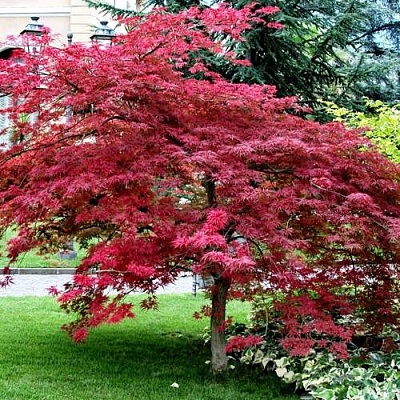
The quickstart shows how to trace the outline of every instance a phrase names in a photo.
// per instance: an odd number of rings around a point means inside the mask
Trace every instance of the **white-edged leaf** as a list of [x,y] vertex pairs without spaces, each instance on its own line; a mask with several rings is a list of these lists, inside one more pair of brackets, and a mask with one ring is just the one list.
[[281,367],[276,369],[276,373],[279,378],[281,378],[288,372],[286,368],[285,367]]

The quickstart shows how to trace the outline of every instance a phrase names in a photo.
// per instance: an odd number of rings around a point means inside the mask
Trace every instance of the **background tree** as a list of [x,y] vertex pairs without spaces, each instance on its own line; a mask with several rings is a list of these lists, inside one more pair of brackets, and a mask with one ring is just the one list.
[[375,142],[382,153],[396,163],[400,163],[400,109],[396,105],[391,107],[379,101],[372,101],[365,98],[365,104],[368,111],[362,112],[357,112],[342,108],[334,104],[327,104],[327,111],[333,115],[336,121],[340,121],[352,128],[361,128],[365,130],[365,135]]
[[[115,323],[133,315],[131,292],[140,289],[150,294],[140,307],[156,308],[155,290],[174,281],[182,271],[192,271],[212,280],[208,293],[210,299],[212,367],[218,373],[227,368],[224,337],[226,301],[234,296],[249,300],[261,289],[280,294],[287,300],[280,305],[284,347],[296,354],[307,352],[313,346],[326,347],[343,357],[352,331],[335,325],[334,316],[356,312],[363,329],[381,330],[386,324],[397,326],[399,321],[395,306],[399,296],[400,198],[399,167],[378,154],[368,140],[338,124],[321,125],[292,115],[299,107],[292,98],[274,98],[274,87],[230,83],[205,67],[202,59],[193,60],[193,54],[201,49],[230,56],[210,35],[221,32],[240,41],[241,34],[276,11],[272,8],[245,7],[237,10],[222,5],[216,9],[193,9],[174,15],[161,10],[125,21],[129,34],[119,37],[113,47],[87,47],[77,44],[61,50],[48,46],[40,53],[24,55],[24,64],[1,60],[0,91],[17,100],[6,111],[24,139],[4,147],[0,155],[0,227],[18,227],[18,236],[7,243],[10,261],[31,248],[40,248],[42,252],[56,251],[71,238],[89,251],[63,292],[53,291],[64,310],[76,313],[76,320],[63,327],[77,342],[85,339],[89,331],[102,323]],[[205,80],[184,77],[180,71],[189,65],[189,73],[204,73]],[[36,120],[20,119],[20,115],[36,113]],[[241,345],[257,343],[258,338],[247,338]]]
[[[328,100],[351,109],[360,109],[364,103],[359,100],[363,95],[375,100],[390,102],[397,100],[400,94],[399,74],[400,70],[399,45],[400,29],[398,1],[344,0],[303,1],[293,0],[261,0],[259,4],[277,6],[281,11],[274,19],[286,27],[281,30],[272,29],[261,24],[255,24],[246,35],[247,42],[238,43],[226,41],[225,45],[242,57],[250,60],[254,68],[244,68],[219,59],[206,58],[212,69],[222,73],[226,79],[236,82],[271,84],[277,87],[279,97],[297,95],[301,101],[315,108],[319,108],[319,100]],[[149,0],[144,6],[166,6],[168,10],[175,12],[193,5],[213,4],[209,2],[179,0]],[[132,11],[117,9],[101,0],[85,0],[87,4],[115,17],[135,13]],[[225,3],[237,9],[244,7],[251,0],[233,0]]]

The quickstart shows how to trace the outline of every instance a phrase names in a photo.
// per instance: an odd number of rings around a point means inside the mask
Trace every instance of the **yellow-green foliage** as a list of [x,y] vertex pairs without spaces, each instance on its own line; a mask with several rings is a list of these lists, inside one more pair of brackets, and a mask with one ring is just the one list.
[[390,106],[380,101],[373,101],[366,98],[365,103],[367,112],[356,112],[343,108],[339,107],[333,103],[326,103],[327,111],[334,116],[335,121],[340,121],[353,128],[364,128],[366,136],[371,139],[386,156],[396,163],[400,163],[400,105]]

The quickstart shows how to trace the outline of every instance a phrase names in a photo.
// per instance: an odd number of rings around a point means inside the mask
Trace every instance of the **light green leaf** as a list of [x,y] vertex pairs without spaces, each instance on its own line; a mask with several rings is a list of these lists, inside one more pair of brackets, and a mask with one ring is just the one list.
[[276,369],[276,373],[279,378],[281,378],[288,372],[286,368],[284,367],[280,367]]
[[275,360],[276,365],[278,368],[283,367],[289,364],[288,359],[287,357],[282,357],[282,358]]
[[293,378],[295,375],[296,374],[292,371],[287,371],[289,372],[285,373],[283,377],[286,382],[292,382]]
[[334,390],[330,389],[323,389],[318,391],[312,392],[312,394],[316,399],[331,400],[337,400]]

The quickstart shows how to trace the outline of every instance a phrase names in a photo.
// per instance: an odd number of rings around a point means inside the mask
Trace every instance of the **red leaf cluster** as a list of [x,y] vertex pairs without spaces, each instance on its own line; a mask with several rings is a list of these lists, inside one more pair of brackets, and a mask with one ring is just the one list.
[[255,346],[261,343],[263,340],[261,337],[257,336],[250,335],[248,336],[236,336],[231,338],[225,348],[225,351],[228,353],[235,352],[239,352],[247,348]]
[[284,337],[281,341],[282,346],[295,356],[304,356],[308,354],[313,347],[326,348],[337,355],[342,358],[347,358],[346,344],[351,340],[354,333],[350,328],[346,328],[338,324],[334,319],[334,315],[350,315],[354,310],[350,305],[346,307],[346,299],[341,296],[334,296],[329,293],[322,292],[318,294],[314,293],[295,295],[290,295],[281,302],[275,305],[280,312],[280,319],[284,325],[282,331]]
[[[36,246],[44,252],[56,251],[71,239],[88,248],[88,254],[77,270],[77,276],[58,297],[63,307],[78,314],[78,320],[65,328],[79,341],[86,337],[88,329],[101,323],[114,323],[133,315],[123,298],[136,289],[153,295],[158,288],[174,281],[181,272],[189,270],[213,279],[210,295],[217,295],[219,284],[244,298],[261,288],[285,294],[287,302],[281,313],[287,317],[288,347],[297,348],[297,340],[309,347],[310,333],[319,331],[333,339],[332,350],[338,352],[336,341],[347,341],[347,332],[338,330],[328,313],[347,313],[351,305],[371,328],[400,322],[394,306],[398,298],[400,250],[400,169],[380,155],[368,140],[336,123],[322,125],[296,116],[292,111],[300,108],[294,98],[274,98],[274,87],[228,83],[192,56],[202,48],[234,60],[212,36],[219,31],[241,41],[240,34],[254,23],[269,23],[265,16],[278,10],[248,6],[238,11],[222,5],[219,9],[193,10],[174,15],[159,9],[145,18],[139,17],[124,21],[130,30],[110,48],[88,47],[78,44],[60,50],[49,46],[37,55],[25,55],[22,65],[1,60],[0,89],[14,100],[6,111],[12,124],[12,141],[4,144],[0,153],[0,226],[17,226],[20,234],[9,243],[10,260]],[[204,81],[185,76],[190,68],[204,72]],[[320,294],[312,301],[295,295],[311,291]],[[154,309],[152,300],[141,306]]]

